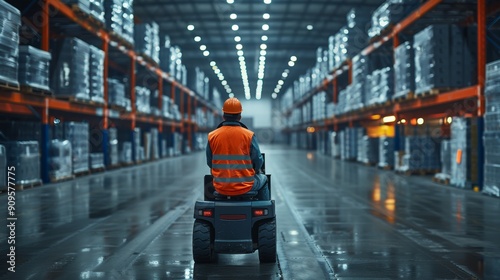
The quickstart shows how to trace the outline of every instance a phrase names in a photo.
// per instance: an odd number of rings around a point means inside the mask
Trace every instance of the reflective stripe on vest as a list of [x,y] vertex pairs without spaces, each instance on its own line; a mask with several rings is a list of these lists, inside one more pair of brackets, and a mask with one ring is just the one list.
[[236,178],[214,178],[215,183],[216,182],[225,183],[237,183],[253,181],[254,179],[254,177],[238,177]]

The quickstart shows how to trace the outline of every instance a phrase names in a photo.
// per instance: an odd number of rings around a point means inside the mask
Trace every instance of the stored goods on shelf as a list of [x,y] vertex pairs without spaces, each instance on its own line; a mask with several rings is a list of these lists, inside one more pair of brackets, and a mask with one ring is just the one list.
[[51,54],[47,52],[37,49],[31,46],[19,46],[19,64],[18,73],[19,81],[20,85],[25,85],[33,88],[45,90],[50,92],[49,83],[49,72],[50,68]]
[[69,141],[71,143],[72,151],[73,174],[76,174],[86,172],[89,170],[89,156],[90,152],[89,147],[89,124],[84,122],[67,122],[63,124],[64,134],[64,139]]
[[386,168],[389,169],[394,167],[394,137],[389,137],[383,136],[379,138],[379,161],[378,166],[382,168]]
[[2,47],[0,50],[0,65],[2,70],[0,72],[0,83],[6,83],[12,86],[18,86],[18,71],[19,41],[19,30],[21,23],[20,14],[19,10],[2,0],[0,0],[0,43]]
[[484,121],[485,131],[483,137],[485,159],[483,192],[492,195],[500,197],[500,112],[500,60],[487,64],[486,69],[486,80],[485,91],[486,99]]
[[104,2],[104,0],[90,0],[90,7],[89,5],[90,11],[90,15],[92,16],[100,22],[104,24],[105,22]]
[[415,57],[415,90],[416,96],[437,90],[437,94],[442,90],[467,86],[472,84],[471,78],[473,70],[471,54],[462,31],[458,26],[443,24],[437,24],[429,26],[415,35],[413,44]]
[[356,110],[364,107],[366,102],[367,91],[371,90],[371,85],[367,79],[369,72],[368,57],[361,55],[357,55],[352,58],[352,75],[353,75],[350,92],[351,96],[351,106],[352,110]]
[[105,20],[106,25],[109,31],[115,34],[123,37],[123,26],[124,22],[123,13],[123,4],[122,0],[104,0]]
[[453,160],[457,159],[452,159],[451,142],[450,140],[442,140],[441,143],[440,151],[440,155],[441,171],[433,177],[441,181],[448,182],[449,182],[452,173],[451,172],[452,160]]
[[141,128],[136,127],[134,130],[134,135],[133,142],[134,140],[133,146],[135,149],[134,153],[135,155],[135,161],[140,161],[144,160],[144,152],[143,148],[141,144]]
[[366,135],[365,135],[358,139],[358,155],[357,160],[360,162],[367,164],[373,165],[378,164],[379,160],[379,139],[377,138],[370,137]]
[[81,11],[87,14],[91,14],[91,8],[90,10],[91,3],[90,5],[90,0],[62,0],[62,2],[68,4],[77,8]]
[[16,186],[24,185],[37,184],[41,182],[40,171],[40,158],[39,145],[37,141],[11,141],[0,143],[6,147],[7,162],[7,166],[15,166],[15,174]]
[[109,128],[109,158],[110,156],[109,163],[113,166],[119,164],[119,154],[118,143],[119,145],[118,138],[118,133],[116,128]]
[[160,149],[159,142],[159,133],[158,129],[154,128],[151,128],[150,132],[151,136],[151,154],[150,158],[154,160],[160,158],[160,154],[159,147]]
[[441,170],[440,161],[440,140],[432,138],[429,136],[407,136],[405,139],[405,153],[403,157],[403,164],[401,167],[400,171],[419,172],[430,172],[437,173]]
[[169,36],[167,35],[163,35],[165,36],[161,37],[160,44],[159,59],[160,69],[165,72],[169,73],[171,76],[173,72],[171,68],[172,64],[171,64],[173,57],[173,50],[174,50],[171,45],[171,41]]
[[371,27],[368,32],[370,37],[375,37],[382,34],[386,30],[393,25],[399,22],[418,7],[420,1],[416,0],[386,0],[383,4],[373,11],[371,19]]
[[95,170],[96,169],[101,169],[105,168],[104,161],[104,154],[102,153],[91,153],[90,156],[90,168]]
[[90,100],[100,103],[104,103],[104,52],[101,50],[93,46],[89,46],[89,51],[90,49],[89,56],[89,84]]
[[333,131],[329,133],[329,138],[331,149],[331,156],[335,158],[339,158],[340,156],[340,146],[339,133]]
[[142,55],[145,55],[153,60],[154,62],[159,63],[160,61],[160,48],[159,29],[159,25],[154,22],[149,23],[141,23],[135,25],[135,34],[134,32],[135,40],[135,48],[138,53]]
[[122,30],[121,28],[123,38],[128,42],[132,44],[134,44],[134,18],[133,5],[134,1],[132,0],[121,0],[122,8]]
[[130,99],[126,98],[125,95],[125,85],[118,80],[116,79],[108,78],[108,102],[110,105],[114,105],[119,106],[125,108],[127,107],[128,103],[130,103]]
[[89,92],[89,67],[89,59],[90,49],[88,44],[77,38],[64,38],[63,42],[58,42],[56,49],[51,54],[56,54],[54,58],[55,63],[53,63],[54,67],[51,77],[52,88],[56,96],[69,97],[86,100],[90,99]]
[[132,143],[128,141],[124,141],[123,143],[122,141],[122,148],[120,152],[120,162],[125,164],[129,164],[133,163],[132,154]]
[[146,114],[150,114],[151,112],[150,99],[151,92],[148,88],[137,86],[135,87],[136,99],[136,108],[137,112],[145,113]]
[[367,106],[371,105],[384,104],[392,98],[393,94],[393,87],[394,79],[392,67],[387,67],[385,68],[379,69],[372,72],[372,74],[368,76],[370,78],[371,84],[370,88],[366,92],[366,104]]
[[415,83],[414,54],[412,44],[409,42],[404,42],[394,50],[394,72],[395,86],[393,99],[401,97],[406,97],[415,90]]
[[52,180],[58,180],[67,178],[71,176],[73,171],[72,164],[72,150],[71,143],[66,140],[53,139],[50,144],[49,151],[49,175]]
[[205,74],[199,67],[195,67],[195,68],[188,69],[188,81],[187,86],[194,91],[200,96],[204,98],[205,100],[209,100],[209,79]]
[[0,188],[2,188],[2,189],[7,187],[7,171],[8,173],[7,164],[7,156],[5,146],[1,145],[0,146]]

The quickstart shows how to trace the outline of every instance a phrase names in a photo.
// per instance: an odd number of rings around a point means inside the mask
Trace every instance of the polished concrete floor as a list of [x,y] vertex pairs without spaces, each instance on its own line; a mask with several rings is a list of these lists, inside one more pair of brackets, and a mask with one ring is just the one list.
[[[278,264],[259,265],[257,253],[246,255],[220,255],[217,264],[196,265],[192,260],[191,243],[194,201],[202,197],[202,178],[208,171],[203,152],[93,175],[62,183],[46,185],[16,193],[15,273],[7,270],[8,231],[4,225],[0,236],[2,269],[0,279],[287,279],[500,279],[500,200],[470,191],[435,184],[427,177],[408,177],[354,163],[344,162],[311,152],[280,146],[261,146],[267,160],[267,172],[272,174],[273,194],[277,207]],[[0,197],[1,213],[7,226],[7,196],[4,192]]]

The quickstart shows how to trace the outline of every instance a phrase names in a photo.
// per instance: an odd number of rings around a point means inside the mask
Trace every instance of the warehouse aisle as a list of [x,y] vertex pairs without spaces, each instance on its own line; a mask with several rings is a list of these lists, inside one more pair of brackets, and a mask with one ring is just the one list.
[[[438,185],[418,177],[406,177],[354,163],[343,162],[303,150],[293,150],[283,146],[262,146],[262,151],[266,153],[267,171],[272,174],[273,196],[277,203],[278,227],[278,264],[259,265],[257,254],[228,256],[220,255],[218,264],[194,265],[191,252],[192,209],[194,201],[203,195],[199,187],[202,175],[208,172],[202,152],[80,178],[75,180],[28,190],[16,194],[18,220],[16,228],[16,274],[2,270],[1,279],[231,279],[239,277],[246,279],[302,279],[341,278],[468,279],[474,278],[492,279],[500,274],[500,246],[497,241],[500,234],[500,200],[472,192]],[[0,242],[6,244],[7,230],[2,230]],[[1,204],[6,206],[6,197],[4,193],[0,197]],[[5,263],[7,255],[3,254],[0,260]],[[2,207],[1,213],[5,217],[6,208]]]

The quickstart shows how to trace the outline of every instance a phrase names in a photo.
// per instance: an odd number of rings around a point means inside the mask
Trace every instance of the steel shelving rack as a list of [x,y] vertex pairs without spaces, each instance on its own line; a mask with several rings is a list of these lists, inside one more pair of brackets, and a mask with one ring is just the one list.
[[[477,0],[476,15],[467,17],[465,15],[462,24],[469,24],[476,23],[477,27],[477,83],[471,86],[440,93],[435,95],[423,96],[395,101],[390,101],[382,105],[360,109],[319,121],[314,121],[293,127],[284,128],[284,133],[303,132],[309,132],[329,130],[338,131],[340,127],[353,127],[357,124],[373,123],[373,116],[396,116],[396,123],[400,120],[420,117],[434,119],[460,115],[478,118],[481,125],[485,110],[485,99],[484,95],[486,67],[486,41],[487,17],[500,11],[500,3],[493,1],[487,5],[487,0]],[[361,55],[368,56],[392,41],[392,53],[400,44],[400,35],[411,26],[417,24],[427,14],[437,9],[439,4],[446,3],[442,0],[428,0],[401,21],[390,28],[382,35],[377,38],[361,51]],[[292,105],[282,111],[285,118],[289,118],[294,108],[299,108],[307,102],[311,100],[313,96],[322,91],[327,91],[327,95],[331,93],[333,102],[338,103],[338,79],[343,75],[347,75],[348,85],[352,80],[352,62],[349,58],[338,67],[331,70],[329,77],[325,78],[319,86],[311,89],[298,100],[294,100]],[[398,143],[402,133],[399,127],[395,124],[395,142]],[[481,126],[478,143],[482,143],[482,124]]]
[[[211,131],[212,127],[201,127],[192,119],[194,108],[202,107],[205,112],[210,111],[215,115],[220,114],[218,109],[211,103],[174,79],[156,65],[134,51],[133,48],[112,32],[107,31],[103,26],[97,25],[73,8],[59,0],[43,0],[41,11],[42,20],[39,32],[41,33],[41,50],[50,51],[51,27],[51,18],[54,11],[85,30],[95,38],[101,40],[101,48],[104,53],[104,104],[92,104],[69,100],[62,100],[52,96],[27,94],[15,89],[0,88],[0,112],[8,115],[25,116],[40,115],[42,128],[40,148],[41,152],[42,179],[45,183],[50,181],[48,168],[51,118],[55,115],[62,114],[69,118],[82,117],[100,120],[103,144],[109,141],[108,131],[111,122],[128,122],[130,129],[130,139],[134,139],[134,129],[140,124],[158,127],[160,144],[163,133],[176,132],[186,135],[188,147],[192,148],[193,142],[193,133]],[[158,107],[162,108],[163,94],[170,94],[170,98],[179,105],[181,120],[168,119],[162,116],[146,115],[137,112],[135,88],[136,82],[136,69],[141,66],[146,68],[152,75],[156,76],[159,95]],[[129,61],[131,112],[121,112],[113,114],[113,110],[108,103],[108,77],[109,67],[113,66],[109,59],[109,53],[111,48],[122,53]],[[102,145],[102,150],[105,159],[108,159],[109,152],[106,145]],[[136,162],[135,147],[132,147],[132,160]],[[105,163],[106,167],[110,165],[109,161]],[[159,148],[161,156],[161,144]]]

